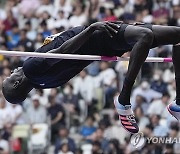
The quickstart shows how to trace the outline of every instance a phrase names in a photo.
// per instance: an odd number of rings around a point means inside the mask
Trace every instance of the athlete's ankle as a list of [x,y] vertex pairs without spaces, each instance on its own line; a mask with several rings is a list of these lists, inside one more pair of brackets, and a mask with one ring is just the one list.
[[131,105],[130,102],[130,98],[128,99],[123,98],[120,94],[118,97],[118,101],[121,105],[125,106],[126,105]]
[[132,87],[134,83],[134,80],[129,80],[127,77],[124,81],[123,87],[121,92],[118,98],[119,102],[123,105],[130,105],[130,98]]
[[176,105],[180,106],[180,99],[176,99],[175,104],[176,102]]

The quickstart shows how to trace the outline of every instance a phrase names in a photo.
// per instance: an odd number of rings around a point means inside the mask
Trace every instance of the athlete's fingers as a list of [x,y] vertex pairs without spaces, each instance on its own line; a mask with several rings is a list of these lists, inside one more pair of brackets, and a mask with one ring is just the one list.
[[108,28],[107,29],[105,25],[104,29],[108,35],[112,38],[113,37]]
[[119,32],[107,24],[106,26],[111,33],[112,34],[117,34]]
[[112,21],[109,23],[120,24],[125,23],[122,21]]
[[115,29],[119,29],[120,27],[120,25],[114,23],[108,22],[107,23],[107,24]]

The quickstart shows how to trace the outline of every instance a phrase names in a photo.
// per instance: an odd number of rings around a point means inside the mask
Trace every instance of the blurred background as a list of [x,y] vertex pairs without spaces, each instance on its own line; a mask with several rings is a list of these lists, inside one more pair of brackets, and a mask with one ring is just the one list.
[[[115,111],[113,105],[113,98],[120,92],[122,85],[128,66],[128,62],[94,62],[68,83],[62,87],[54,89],[38,90],[33,90],[25,101],[20,105],[12,105],[5,100],[0,92],[0,154],[67,154],[103,154],[180,154],[180,148],[179,144],[146,144],[139,149],[135,149],[130,142],[130,135],[119,125],[118,116]],[[180,0],[0,0],[0,50],[18,50],[26,52],[31,52],[40,47],[47,36],[63,31],[75,26],[84,25],[88,25],[97,21],[111,21],[122,20],[126,22],[142,22],[165,25],[173,25],[180,26]],[[141,131],[148,137],[156,136],[179,137],[179,123],[167,112],[166,107],[169,103],[175,99],[175,90],[174,71],[171,63],[145,63],[142,68],[139,74],[133,89],[131,97],[131,103]],[[22,64],[26,57],[5,57],[0,55],[0,83],[2,83],[3,79],[10,75],[11,71]],[[161,46],[150,51],[149,56],[158,57],[171,57],[172,46]],[[128,53],[123,56],[129,56]]]

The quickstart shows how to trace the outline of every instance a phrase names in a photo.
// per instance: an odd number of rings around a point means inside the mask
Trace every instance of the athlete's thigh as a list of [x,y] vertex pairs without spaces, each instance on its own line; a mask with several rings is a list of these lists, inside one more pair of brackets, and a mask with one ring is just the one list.
[[140,26],[128,25],[126,29],[125,30],[124,36],[127,43],[131,45],[133,45],[143,36],[144,32],[148,32],[152,30],[150,29],[149,28]]
[[180,41],[180,29],[179,27],[171,26],[164,26],[158,25],[154,25],[153,24],[152,29],[154,36],[154,40],[153,45],[154,47],[157,46],[161,45],[176,44]]

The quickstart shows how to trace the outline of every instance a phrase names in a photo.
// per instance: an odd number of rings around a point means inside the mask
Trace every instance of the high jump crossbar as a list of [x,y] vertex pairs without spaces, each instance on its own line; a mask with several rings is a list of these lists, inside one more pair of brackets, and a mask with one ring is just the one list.
[[[116,57],[118,56],[110,57],[105,56],[89,55],[85,55],[69,54],[64,54],[48,53],[29,52],[15,51],[10,51],[0,50],[0,55],[9,56],[14,56],[31,57],[36,57],[47,58],[64,59],[69,59],[80,60],[84,60],[101,61],[129,61],[129,57]],[[168,58],[154,57],[148,57],[145,62],[172,62],[172,58]]]

